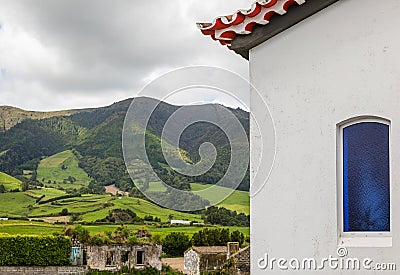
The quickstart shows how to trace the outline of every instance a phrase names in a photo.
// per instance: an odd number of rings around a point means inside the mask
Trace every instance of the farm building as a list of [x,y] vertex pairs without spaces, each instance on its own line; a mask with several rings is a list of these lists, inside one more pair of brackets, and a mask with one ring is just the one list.
[[[251,106],[254,117],[269,111],[274,123],[275,148],[265,148],[260,155],[262,144],[257,135],[251,134],[251,166],[253,185],[264,186],[251,200],[251,236],[252,274],[279,274],[302,268],[301,274],[313,273],[318,266],[326,274],[363,274],[366,269],[371,274],[380,274],[379,263],[389,270],[399,267],[400,239],[399,225],[400,173],[400,41],[398,34],[400,4],[398,0],[377,1],[369,0],[258,0],[251,8],[218,18],[212,22],[199,24],[200,30],[249,61],[252,99],[259,93],[267,106],[262,106],[260,100],[252,100]],[[273,165],[262,163],[265,175],[260,176],[254,172],[259,160],[266,156],[274,156]],[[329,266],[322,259],[332,257],[344,262],[354,259],[355,265]],[[290,258],[300,262],[304,259],[313,259],[309,267],[289,265]],[[281,268],[270,263],[271,258],[283,259]],[[251,133],[255,133],[255,120],[251,124]]]
[[191,225],[191,221],[181,220],[171,220],[170,223],[172,225]]
[[212,272],[219,269],[222,269],[228,261],[233,254],[238,255],[239,249],[239,244],[235,242],[230,242],[225,246],[196,246],[189,249],[185,252],[184,257],[184,267],[186,274],[193,275],[199,275],[204,272]]
[[246,275],[250,274],[250,246],[248,246],[231,255],[229,258],[231,261],[232,265],[231,269],[232,271],[232,275]]
[[161,256],[162,252],[162,247],[159,245],[112,245],[108,246],[88,246],[84,248],[85,253],[86,263],[89,268],[93,270],[102,270],[116,271],[125,266],[131,268],[142,269],[146,267],[152,267],[161,270],[162,268]]

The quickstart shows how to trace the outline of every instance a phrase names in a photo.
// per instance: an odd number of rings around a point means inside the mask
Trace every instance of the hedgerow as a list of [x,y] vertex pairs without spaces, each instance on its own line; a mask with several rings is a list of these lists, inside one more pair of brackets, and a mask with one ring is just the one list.
[[61,266],[70,265],[71,245],[69,238],[58,236],[60,237],[48,236],[0,236],[0,266]]

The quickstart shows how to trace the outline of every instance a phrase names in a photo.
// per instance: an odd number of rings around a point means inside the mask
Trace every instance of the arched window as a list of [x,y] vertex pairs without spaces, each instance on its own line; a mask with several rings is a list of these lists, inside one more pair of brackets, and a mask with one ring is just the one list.
[[339,126],[341,147],[341,180],[340,182],[342,210],[342,234],[347,235],[362,233],[387,233],[391,231],[390,180],[390,123],[382,119],[361,119]]

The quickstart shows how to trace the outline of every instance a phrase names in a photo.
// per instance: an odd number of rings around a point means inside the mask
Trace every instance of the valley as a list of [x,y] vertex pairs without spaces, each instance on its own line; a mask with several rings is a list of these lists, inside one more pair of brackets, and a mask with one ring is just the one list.
[[[36,113],[8,107],[0,107],[0,113],[5,117],[8,113],[12,119],[4,120],[3,130],[0,134],[0,197],[2,203],[0,209],[0,218],[9,218],[0,224],[0,233],[15,234],[51,234],[62,231],[66,222],[82,224],[94,233],[114,228],[119,224],[124,223],[135,229],[145,226],[152,232],[163,234],[174,231],[196,232],[202,227],[178,227],[170,226],[170,220],[187,220],[203,224],[204,218],[201,212],[196,213],[180,212],[161,207],[146,199],[137,188],[142,188],[155,194],[168,192],[167,188],[152,174],[139,158],[128,163],[134,172],[132,181],[127,172],[122,155],[121,133],[125,114],[131,100],[125,100],[103,108],[66,111],[51,113]],[[189,177],[181,175],[165,164],[160,147],[162,125],[179,106],[162,103],[158,107],[156,118],[152,120],[146,136],[146,145],[150,150],[150,158],[157,160],[155,171],[162,180],[174,188],[189,191],[205,190],[217,182],[229,164],[229,147],[224,135],[214,135],[219,130],[205,124],[192,125],[183,133],[180,150],[186,161],[196,162],[198,146],[205,141],[217,144],[219,157],[211,170],[201,177]],[[250,211],[248,189],[249,181],[248,174],[237,190],[216,206],[248,215]],[[133,213],[136,219],[110,222],[110,217],[119,211],[125,213]],[[204,203],[215,195],[215,191],[204,191],[201,196],[193,195],[192,202]],[[248,125],[248,113],[236,108],[234,113],[244,125]],[[240,231],[248,235],[249,227],[238,227]],[[217,191],[223,191],[228,187],[217,187]],[[149,99],[143,98],[143,105]]]

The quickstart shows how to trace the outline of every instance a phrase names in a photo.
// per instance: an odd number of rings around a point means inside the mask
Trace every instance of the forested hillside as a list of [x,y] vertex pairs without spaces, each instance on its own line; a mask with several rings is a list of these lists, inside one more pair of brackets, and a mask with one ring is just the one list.
[[[7,113],[15,109],[8,107],[0,107],[3,120],[2,131],[0,131],[0,171],[19,178],[28,176],[33,184],[40,184],[41,179],[37,179],[37,171],[40,161],[44,158],[70,149],[77,159],[79,167],[86,172],[90,180],[89,184],[93,188],[105,186],[114,184],[124,191],[135,193],[136,186],[140,185],[148,188],[157,178],[150,176],[146,167],[141,165],[140,158],[134,161],[136,178],[132,181],[129,176],[123,159],[121,142],[123,125],[126,112],[131,102],[131,98],[103,108],[43,113],[28,112],[21,110],[12,113],[12,119],[6,119]],[[180,148],[187,161],[195,162],[199,160],[198,151],[199,146],[205,142],[211,142],[216,146],[218,154],[217,160],[213,168],[206,174],[195,177],[187,177],[176,172],[167,166],[161,150],[161,133],[164,125],[172,113],[180,107],[161,102],[151,118],[149,127],[146,131],[146,146],[149,157],[157,173],[167,184],[182,190],[190,190],[190,183],[210,184],[215,183],[224,175],[230,161],[230,146],[226,135],[218,128],[208,123],[197,123],[189,127],[183,132],[180,142]],[[239,109],[230,109],[240,121],[248,133],[249,121],[249,113]],[[249,177],[248,173],[238,189],[249,190]],[[144,104],[151,99],[141,98]],[[196,112],[200,110],[197,105]],[[222,123],[225,117],[221,117]]]

